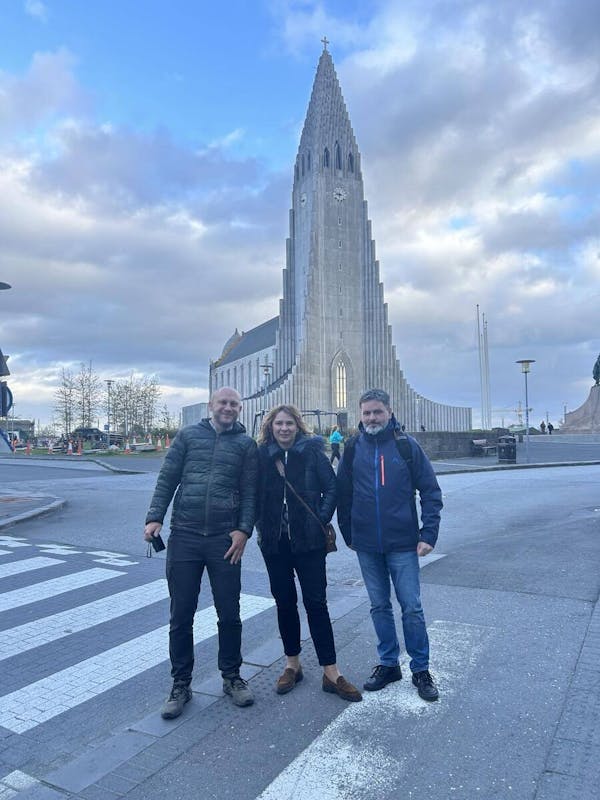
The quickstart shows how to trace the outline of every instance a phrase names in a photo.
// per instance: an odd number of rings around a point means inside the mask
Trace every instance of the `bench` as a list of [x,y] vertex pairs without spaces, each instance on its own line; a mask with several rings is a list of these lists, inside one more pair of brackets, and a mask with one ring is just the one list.
[[476,439],[471,441],[471,455],[476,456],[481,455],[486,456],[490,454],[494,455],[497,454],[497,444],[490,444],[487,439]]

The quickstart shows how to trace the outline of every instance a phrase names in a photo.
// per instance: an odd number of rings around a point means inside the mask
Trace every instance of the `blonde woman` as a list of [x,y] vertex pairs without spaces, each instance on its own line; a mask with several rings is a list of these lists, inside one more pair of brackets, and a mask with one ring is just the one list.
[[278,623],[286,657],[286,666],[276,685],[277,693],[284,694],[292,690],[302,679],[300,625],[295,575],[299,581],[312,639],[319,662],[323,669],[322,688],[348,701],[361,701],[362,694],[341,675],[337,666],[333,633],[327,605],[324,527],[332,517],[336,504],[335,474],[324,452],[323,440],[309,433],[298,409],[290,405],[280,405],[266,414],[259,437],[258,532],[258,540],[267,568],[272,593],[277,605]]

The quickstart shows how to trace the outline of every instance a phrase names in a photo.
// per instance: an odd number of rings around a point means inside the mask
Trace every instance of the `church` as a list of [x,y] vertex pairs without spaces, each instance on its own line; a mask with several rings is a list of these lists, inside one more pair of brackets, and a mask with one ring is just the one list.
[[359,420],[358,398],[367,388],[382,388],[389,392],[396,417],[409,430],[463,431],[471,429],[471,408],[443,405],[420,395],[408,383],[400,367],[392,337],[364,193],[360,154],[331,56],[324,39],[294,168],[293,186],[282,293],[277,316],[246,332],[235,331],[225,344],[220,356],[210,363],[209,386],[211,393],[222,386],[234,387],[243,397],[242,421],[250,433],[256,434],[264,411],[284,402],[296,405],[302,412],[311,428],[330,427],[338,421],[343,429],[356,427]]

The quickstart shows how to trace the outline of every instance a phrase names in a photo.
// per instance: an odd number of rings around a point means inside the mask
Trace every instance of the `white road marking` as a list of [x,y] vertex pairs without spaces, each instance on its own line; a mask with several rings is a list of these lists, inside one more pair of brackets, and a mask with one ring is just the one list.
[[35,570],[64,563],[64,561],[45,557],[34,557],[32,558],[8,563],[0,566],[0,579]]
[[21,537],[15,537],[4,535],[0,536],[0,545],[14,548],[25,547],[29,547],[31,546],[26,540]]
[[11,554],[12,551],[4,550],[0,550],[0,556],[2,555],[6,555]]
[[168,596],[167,580],[163,578],[148,584],[132,588],[59,613],[35,620],[13,628],[0,632],[0,661],[119,617],[164,599]]
[[[112,648],[4,696],[0,698],[0,725],[17,733],[27,731],[48,720],[85,702],[157,665],[168,658],[168,624],[155,630]],[[194,639],[196,644],[217,634],[217,618],[215,610],[212,606],[196,613],[194,628]],[[241,616],[243,620],[258,614],[275,604],[271,598],[246,595],[241,595]]]
[[112,566],[119,566],[134,565],[138,563],[137,561],[128,560],[130,557],[126,555],[112,552],[110,551],[87,551],[87,555],[99,556],[93,560],[96,562]]
[[74,547],[66,545],[54,544],[46,544],[42,543],[37,545],[37,548],[46,554],[60,555],[81,554],[83,551],[75,549]]
[[101,568],[92,568],[72,574],[44,581],[25,587],[6,592],[0,594],[0,612],[43,600],[86,586],[95,584],[110,579],[125,575],[127,573]]
[[444,714],[445,699],[456,691],[457,684],[475,664],[485,641],[492,629],[445,621],[437,621],[428,627],[436,668],[432,670],[439,685],[441,698],[438,702],[428,703],[420,699],[410,680],[410,670],[405,669],[404,679],[376,693],[365,693],[363,702],[349,704],[343,712],[259,795],[258,800],[338,800],[381,796],[402,785],[407,759],[398,759],[396,743],[387,748],[384,737],[374,737],[373,733],[403,716]]

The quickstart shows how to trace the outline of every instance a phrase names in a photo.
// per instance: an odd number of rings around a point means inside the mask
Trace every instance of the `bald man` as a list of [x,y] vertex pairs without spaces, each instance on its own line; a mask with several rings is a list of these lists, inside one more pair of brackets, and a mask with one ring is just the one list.
[[223,690],[237,706],[250,706],[254,701],[250,688],[240,676],[241,657],[240,581],[242,553],[253,529],[255,518],[257,455],[256,444],[238,420],[242,405],[239,393],[227,386],[214,391],[209,403],[210,417],[180,430],[175,437],[165,457],[146,519],[144,537],[147,542],[159,535],[167,509],[174,496],[166,564],[166,573],[171,601],[169,644],[173,687],[160,712],[164,720],[179,717],[192,695],[190,687],[194,662],[193,624],[204,568],[208,573],[218,620],[218,665],[223,678]]

